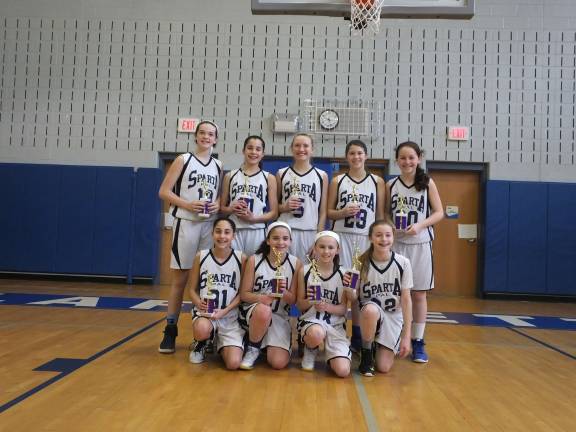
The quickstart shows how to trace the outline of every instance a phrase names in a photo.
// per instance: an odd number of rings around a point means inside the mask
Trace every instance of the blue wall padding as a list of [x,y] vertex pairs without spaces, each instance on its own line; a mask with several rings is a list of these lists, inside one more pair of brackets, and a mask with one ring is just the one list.
[[573,218],[576,213],[576,184],[567,184],[555,183],[549,185],[547,209],[548,213],[547,284],[547,293],[558,295],[576,295],[576,225]]
[[142,276],[155,277],[158,272],[161,220],[161,201],[158,197],[158,191],[162,180],[163,174],[160,169],[154,169],[142,168],[137,171],[135,179],[135,202],[133,218],[132,249],[132,267],[131,272],[134,277]]
[[504,181],[488,181],[486,185],[485,244],[484,281],[484,292],[504,292],[508,290],[508,243],[509,209],[510,182]]
[[48,165],[11,164],[0,164],[0,189],[2,196],[2,211],[0,211],[0,224],[2,228],[0,236],[0,269],[7,269],[19,271],[52,272],[57,233],[58,204],[58,192],[60,179],[58,167]]
[[105,168],[98,168],[95,189],[95,208],[98,215],[94,223],[92,274],[127,275],[128,267],[130,247],[130,235],[132,199],[132,195],[134,171],[132,168],[116,167],[107,167]]
[[138,271],[134,276],[155,278],[158,270],[160,219],[160,201],[157,194],[162,175],[161,169],[141,169],[136,172],[130,167],[109,167],[15,164],[0,164],[0,190],[3,200],[0,222],[3,228],[0,234],[0,270],[5,271],[125,276],[130,280],[132,268]]
[[56,246],[55,267],[55,272],[62,273],[70,273],[91,274],[93,254],[94,224],[96,215],[95,200],[95,189],[97,174],[97,167],[89,166],[61,166],[61,181],[58,204],[59,217],[58,224],[58,237]]
[[511,182],[510,187],[510,202],[508,265],[508,283],[510,291],[516,293],[542,293],[546,286],[547,210],[546,206],[548,186],[544,183],[522,182]]

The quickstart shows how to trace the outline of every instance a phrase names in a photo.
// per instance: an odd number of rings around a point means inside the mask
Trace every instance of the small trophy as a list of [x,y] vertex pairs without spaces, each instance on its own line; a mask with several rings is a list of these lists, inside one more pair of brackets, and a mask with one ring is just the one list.
[[352,269],[347,270],[346,273],[348,276],[349,274],[350,282],[344,287],[354,291],[357,289],[360,276],[360,272],[361,264],[359,257],[360,255],[360,251],[358,247],[356,242],[354,242],[354,250],[352,258]]
[[[359,195],[357,191],[357,185],[355,184],[352,185],[351,200],[351,204],[356,205],[360,204],[359,203]],[[354,221],[356,225],[357,219],[357,217],[359,212],[357,212],[354,216]]]
[[305,295],[306,299],[312,304],[319,304],[322,300],[322,290],[319,272],[317,267],[317,263],[315,259],[308,256],[310,263],[310,277],[309,282],[306,287],[306,291]]
[[394,221],[396,229],[401,230],[405,230],[408,225],[408,216],[406,212],[406,203],[405,198],[399,195],[397,200],[398,210],[395,214]]
[[271,291],[270,296],[278,298],[282,297],[284,293],[284,288],[287,287],[288,278],[282,274],[282,253],[273,247],[272,250],[274,257],[275,274],[271,282]]
[[197,215],[202,218],[206,218],[210,217],[209,207],[208,207],[211,201],[209,197],[209,188],[207,183],[205,179],[201,179],[201,195],[199,199],[199,200],[203,202],[203,207],[202,211]]
[[[298,199],[300,203],[303,205],[304,199],[301,195],[299,179],[295,176],[292,177],[290,188],[290,197]],[[304,207],[302,205],[297,208],[292,210],[292,213],[295,217],[300,218],[303,216],[304,211]]]
[[197,315],[209,318],[213,316],[213,314],[217,308],[217,303],[216,301],[217,295],[214,291],[215,279],[213,274],[207,273],[206,276],[206,292],[202,299],[207,300],[207,308],[206,312],[201,312]]
[[252,211],[253,211],[253,205],[254,199],[249,192],[249,186],[248,177],[243,173],[242,172],[244,179],[243,186],[238,198],[239,201],[243,201],[246,205],[246,207]]

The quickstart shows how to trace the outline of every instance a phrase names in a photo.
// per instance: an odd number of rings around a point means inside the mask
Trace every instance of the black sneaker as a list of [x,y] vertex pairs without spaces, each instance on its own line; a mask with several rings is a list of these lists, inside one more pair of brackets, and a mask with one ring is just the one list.
[[177,325],[173,324],[166,324],[164,331],[164,336],[162,341],[158,349],[159,353],[169,354],[175,352],[175,342],[178,332]]
[[367,349],[361,348],[361,357],[360,361],[359,370],[360,374],[365,375],[363,376],[373,377],[375,373],[374,360],[373,353],[371,349]]

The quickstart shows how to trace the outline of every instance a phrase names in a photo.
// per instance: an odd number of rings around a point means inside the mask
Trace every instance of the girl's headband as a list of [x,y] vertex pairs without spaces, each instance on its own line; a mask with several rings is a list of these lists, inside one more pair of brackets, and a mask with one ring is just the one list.
[[292,232],[290,226],[286,223],[281,221],[277,221],[275,222],[274,222],[267,227],[266,236],[267,237],[268,237],[272,230],[277,227],[283,227],[287,229],[291,236]]
[[340,236],[336,233],[332,231],[320,231],[322,232],[318,232],[315,237],[315,242],[319,240],[320,238],[325,237],[330,237],[336,240],[339,246],[340,244]]

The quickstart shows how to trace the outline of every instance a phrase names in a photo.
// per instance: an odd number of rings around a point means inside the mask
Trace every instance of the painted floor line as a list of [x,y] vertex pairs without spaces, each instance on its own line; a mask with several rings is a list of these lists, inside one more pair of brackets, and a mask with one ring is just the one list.
[[357,372],[352,372],[352,377],[353,377],[362,409],[368,432],[377,432],[380,430],[378,424],[374,415],[372,409],[369,399],[366,393],[365,387],[363,381],[364,378]]
[[576,360],[576,356],[575,356],[560,349],[552,345],[542,341],[532,336],[526,334],[514,328],[508,328],[512,331],[544,346],[557,352],[570,358],[574,360]]

